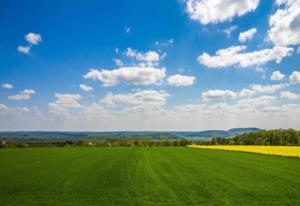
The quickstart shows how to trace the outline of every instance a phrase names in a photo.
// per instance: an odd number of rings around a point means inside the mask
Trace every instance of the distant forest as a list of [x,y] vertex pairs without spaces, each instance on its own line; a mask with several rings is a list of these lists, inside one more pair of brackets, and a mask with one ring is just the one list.
[[299,131],[292,129],[286,129],[288,130],[281,129],[277,129],[275,130],[262,130],[255,132],[246,133],[241,135],[238,135],[234,137],[228,138],[214,137],[209,140],[205,141],[198,142],[198,144],[220,145],[280,145],[287,146],[300,145],[300,131]]
[[22,148],[31,147],[65,147],[72,146],[119,147],[137,147],[144,146],[148,147],[165,146],[185,146],[190,144],[209,145],[284,145],[295,146],[300,145],[300,131],[292,129],[279,129],[275,130],[261,130],[254,132],[250,132],[230,137],[220,137],[216,136],[208,139],[187,139],[171,134],[164,133],[148,134],[137,134],[123,138],[117,138],[114,136],[110,137],[107,133],[107,136],[94,136],[84,137],[55,139],[51,138],[40,138],[35,136],[34,138],[8,138],[0,137],[0,148],[11,148],[18,147]]

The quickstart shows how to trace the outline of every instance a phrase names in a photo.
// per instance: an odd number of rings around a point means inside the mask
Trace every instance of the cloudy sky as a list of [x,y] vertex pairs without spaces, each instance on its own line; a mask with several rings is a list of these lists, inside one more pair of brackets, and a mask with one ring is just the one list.
[[167,0],[95,1],[31,1],[3,0],[0,4],[0,101],[0,130],[85,130],[102,131],[125,130],[189,130],[226,129],[234,127],[284,128],[300,128],[300,0]]

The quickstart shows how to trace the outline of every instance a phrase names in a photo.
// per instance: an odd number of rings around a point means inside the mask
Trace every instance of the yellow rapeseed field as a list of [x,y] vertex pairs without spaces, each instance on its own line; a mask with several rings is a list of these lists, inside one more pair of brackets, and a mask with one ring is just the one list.
[[188,145],[188,147],[196,148],[209,149],[225,150],[234,151],[240,151],[245,152],[256,153],[272,155],[287,156],[292,157],[296,157],[300,158],[300,146],[251,146],[253,145],[249,146],[229,145]]

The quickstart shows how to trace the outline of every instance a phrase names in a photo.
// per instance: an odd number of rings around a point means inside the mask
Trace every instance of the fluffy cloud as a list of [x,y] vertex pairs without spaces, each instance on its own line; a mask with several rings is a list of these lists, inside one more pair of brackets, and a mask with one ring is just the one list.
[[10,96],[8,96],[8,99],[15,100],[27,100],[31,98],[31,96],[35,94],[35,91],[31,89],[26,89],[22,91],[18,94]]
[[236,65],[242,68],[257,65],[261,65],[271,61],[275,61],[279,64],[284,57],[290,56],[293,51],[293,48],[281,47],[275,47],[271,49],[265,49],[257,51],[251,52],[242,52],[248,47],[244,46],[233,46],[225,49],[221,49],[217,51],[215,56],[212,56],[205,52],[198,57],[198,62],[204,65],[209,68],[222,68],[230,66],[234,66]]
[[251,28],[253,29],[250,29],[244,32],[241,32],[239,35],[239,40],[240,42],[244,42],[248,40],[251,40],[253,37],[257,32],[256,28]]
[[285,92],[281,92],[280,97],[283,99],[291,100],[295,100],[299,98],[299,95],[296,94],[289,91],[283,91]]
[[110,93],[101,100],[101,103],[109,107],[121,108],[123,110],[135,112],[147,112],[159,109],[164,105],[165,105],[167,98],[170,95],[166,92],[161,90],[162,91],[150,90],[139,90],[134,92],[122,94],[116,94]]
[[29,112],[30,110],[29,108],[25,107],[10,107],[3,104],[0,104],[0,113],[3,112],[13,112],[11,113],[20,112]]
[[238,107],[248,107],[252,108],[265,106],[272,105],[276,98],[275,96],[269,96],[265,95],[267,96],[262,96],[254,98],[241,99],[237,104],[240,106]]
[[284,79],[285,75],[279,71],[274,71],[271,76],[270,79],[272,80],[279,81],[283,79]]
[[294,71],[289,77],[289,81],[293,84],[300,84],[300,72],[298,71]]
[[22,45],[18,46],[17,50],[21,53],[25,54],[29,54],[31,49],[31,47],[29,46],[20,46]]
[[93,90],[93,87],[83,84],[80,84],[79,86],[81,90],[88,92]]
[[116,66],[121,67],[125,64],[122,62],[122,60],[116,58],[112,60],[115,62]]
[[146,85],[157,84],[159,83],[165,78],[166,74],[166,69],[164,68],[146,67],[140,67],[134,66],[136,67],[122,67],[117,69],[111,70],[104,70],[91,69],[88,73],[84,75],[84,78],[89,79],[98,80],[102,82],[104,86],[113,86],[122,83],[126,84],[141,85]]
[[186,76],[178,74],[174,75],[173,75],[169,77],[168,76],[167,82],[168,80],[169,85],[180,87],[178,86],[189,86],[193,85],[196,79],[194,76]]
[[7,89],[13,89],[13,85],[8,83],[4,83],[0,86],[2,86],[2,88]]
[[273,44],[281,46],[296,45],[300,44],[300,1],[298,0],[277,0],[277,4],[284,4],[284,8],[280,8],[270,17],[269,22],[269,24],[270,28],[268,32],[268,36],[269,40],[273,42]]
[[42,38],[40,34],[32,33],[27,33],[29,34],[25,35],[25,38],[27,42],[34,45],[38,45],[42,40]]
[[159,61],[160,59],[160,54],[154,51],[150,51],[143,53],[137,52],[137,51],[130,48],[127,48],[126,53],[125,51],[125,56],[130,57],[132,57],[139,61],[145,62],[151,64]]
[[253,96],[256,92],[252,90],[248,89],[241,89],[243,90],[239,92],[239,97],[248,97]]
[[217,99],[231,99],[236,98],[237,94],[234,92],[230,90],[208,90],[210,91],[203,92],[202,95],[203,100],[206,101]]
[[236,0],[225,1],[223,0],[185,0],[186,7],[186,11],[189,15],[191,19],[198,21],[202,24],[215,23],[227,21],[231,19],[236,16],[241,16],[256,9],[259,2],[259,0],[242,0],[244,1]]
[[262,93],[266,93],[270,94],[274,93],[279,90],[285,87],[284,86],[284,85],[280,84],[268,85],[253,84],[251,84],[253,85],[250,85],[251,90],[255,91],[253,92]]
[[79,108],[82,106],[79,104],[79,100],[83,97],[79,94],[67,94],[55,93],[54,96],[56,97],[56,101],[54,102],[50,102],[48,105],[50,109],[50,112],[56,114],[63,114],[67,113],[68,109],[72,109]]

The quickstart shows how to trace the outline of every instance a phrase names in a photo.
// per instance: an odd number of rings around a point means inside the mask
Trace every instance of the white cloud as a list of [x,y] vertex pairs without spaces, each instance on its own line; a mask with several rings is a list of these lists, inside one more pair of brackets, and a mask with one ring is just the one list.
[[223,22],[232,20],[234,16],[241,16],[256,9],[259,2],[259,0],[232,0],[228,1],[220,0],[185,0],[186,7],[186,11],[189,15],[191,19],[198,21],[202,24],[215,23]]
[[150,51],[143,53],[137,52],[137,51],[130,48],[127,48],[126,53],[125,51],[125,56],[130,57],[132,57],[139,61],[145,62],[151,64],[159,61],[160,59],[160,54],[154,51]]
[[3,83],[2,86],[2,88],[7,89],[12,89],[15,87],[11,84],[7,83]]
[[251,40],[253,37],[257,32],[256,28],[251,28],[253,29],[250,29],[244,32],[241,32],[239,35],[239,40],[240,42],[244,42],[248,40]]
[[14,113],[19,112],[29,112],[30,110],[29,108],[25,107],[10,107],[0,103],[0,113],[3,112],[10,112]]
[[293,84],[300,84],[300,72],[298,71],[293,71],[291,75],[289,77],[289,81]]
[[131,28],[129,27],[124,27],[124,29],[125,33],[129,34],[131,32]]
[[38,45],[42,40],[42,38],[40,34],[32,33],[27,33],[29,34],[25,35],[25,38],[27,42],[34,45]]
[[163,106],[164,106],[166,102],[169,95],[168,93],[162,90],[158,91],[154,90],[139,90],[131,93],[120,94],[116,94],[110,93],[101,100],[102,101],[100,102],[109,107],[112,107],[120,109],[124,111],[131,112],[148,112],[153,111],[159,109]]
[[228,28],[227,28],[221,31],[223,32],[228,36],[226,37],[230,37],[233,31],[235,31],[237,28],[237,26],[232,26]]
[[275,47],[271,49],[265,49],[251,52],[247,52],[241,53],[248,47],[244,46],[233,46],[225,49],[221,49],[217,51],[215,56],[212,56],[205,52],[198,57],[198,62],[204,65],[209,68],[222,68],[230,66],[238,66],[243,68],[246,67],[264,64],[271,61],[276,61],[276,63],[280,63],[283,58],[291,55],[293,48],[281,47]]
[[203,92],[202,95],[203,100],[206,101],[217,99],[232,99],[236,98],[237,94],[234,92],[230,90],[208,90],[210,91]]
[[115,62],[116,66],[121,67],[125,64],[122,62],[122,60],[116,58],[112,60]]
[[279,71],[274,71],[271,76],[270,79],[275,81],[279,81],[283,79],[284,79],[285,75]]
[[20,46],[22,45],[18,46],[17,50],[21,53],[25,54],[29,54],[31,49],[31,47],[29,46]]
[[193,85],[196,79],[194,76],[186,76],[178,74],[174,75],[173,75],[167,78],[167,80],[170,85],[179,87],[180,86],[189,86]]
[[258,93],[266,93],[271,94],[276,92],[277,91],[282,89],[283,87],[284,89],[284,85],[280,84],[267,85],[253,84],[251,85],[250,86],[251,90],[252,90]]
[[273,42],[273,44],[281,46],[295,45],[299,45],[300,43],[300,1],[298,0],[277,0],[277,4],[285,4],[283,8],[280,8],[271,16],[269,20],[269,24],[270,28],[268,32],[268,36],[269,40]]
[[283,99],[291,100],[295,100],[299,98],[299,95],[296,94],[289,91],[283,91],[285,92],[281,92],[280,97]]
[[237,104],[241,107],[248,107],[252,108],[265,106],[272,105],[276,98],[275,96],[269,96],[265,95],[267,96],[262,96],[254,98],[241,99]]
[[10,96],[8,96],[8,99],[15,100],[26,100],[31,99],[31,96],[35,94],[35,91],[31,89],[26,89],[22,91],[18,94]]
[[86,75],[85,73],[84,78],[89,79],[98,80],[102,82],[104,86],[112,86],[123,83],[125,84],[142,85],[146,85],[157,84],[159,83],[165,78],[166,74],[166,69],[164,68],[146,67],[140,67],[134,66],[136,67],[122,67],[117,69],[111,70],[107,70],[101,69],[103,70],[91,69]]
[[93,87],[83,84],[80,84],[79,86],[81,90],[88,92],[93,90]]
[[155,43],[156,46],[162,46],[166,47],[170,46],[174,43],[174,39],[172,38],[170,39],[169,39],[163,42],[157,41]]
[[248,97],[253,96],[256,92],[252,90],[248,89],[241,89],[243,90],[239,92],[239,97]]
[[2,104],[0,104],[0,111],[7,111],[8,109],[8,107],[6,105]]
[[48,105],[50,109],[50,113],[61,115],[63,115],[67,114],[69,109],[71,109],[80,108],[81,106],[79,102],[78,101],[83,97],[79,94],[67,94],[55,93],[54,95],[56,98],[56,100],[57,101],[48,103]]

